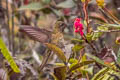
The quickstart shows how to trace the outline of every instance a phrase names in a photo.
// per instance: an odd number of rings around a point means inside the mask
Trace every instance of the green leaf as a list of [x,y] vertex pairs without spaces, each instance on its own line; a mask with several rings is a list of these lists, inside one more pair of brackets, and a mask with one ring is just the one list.
[[105,66],[109,66],[105,64],[104,61],[93,55],[87,53],[86,56],[90,57],[91,58],[97,62]]
[[120,64],[120,47],[117,54],[117,63]]
[[43,0],[42,1],[44,4],[48,4],[52,1],[50,0]]
[[75,47],[72,48],[73,51],[78,52],[83,48],[85,47],[82,45],[77,44],[73,46]]
[[85,69],[83,70],[87,71],[89,74],[93,75],[93,66]]
[[54,68],[54,74],[57,79],[58,80],[65,80],[66,76],[66,72],[67,68],[66,66],[62,66]]
[[108,27],[107,27],[100,26],[96,28],[100,31],[108,31]]
[[62,61],[66,63],[66,58],[63,51],[58,47],[55,45],[50,43],[46,43],[46,46],[50,49],[56,53],[56,54]]
[[40,10],[44,8],[45,8],[45,6],[39,2],[34,2],[32,3],[31,3],[27,5],[22,6],[18,9],[21,10]]
[[86,61],[87,60],[87,56],[84,54],[82,57],[81,61]]
[[77,43],[81,44],[85,41],[83,40],[81,40],[79,39],[74,38],[70,41],[75,44]]
[[[111,69],[107,67],[104,68],[100,70],[100,71],[95,74],[91,80],[116,80],[115,77],[116,76],[119,77],[120,73],[119,71],[117,72],[112,69]],[[112,67],[116,67],[117,68],[114,63],[111,63]],[[115,76],[111,76],[110,74],[115,75]]]
[[[78,63],[75,62],[73,63],[69,66],[70,69],[76,65]],[[74,72],[74,71],[75,70],[71,71]],[[69,70],[68,73],[70,72]]]
[[57,80],[57,77],[52,73],[50,73],[51,75],[54,79],[55,80]]
[[92,38],[92,40],[95,40],[102,36],[103,33],[101,32],[94,32]]
[[77,63],[70,67],[69,71],[68,72],[69,74],[72,70],[73,71],[81,67],[85,66],[89,64],[94,63],[94,61],[82,61],[84,62]]
[[97,73],[95,74],[91,80],[96,80],[105,74],[105,73],[110,69],[106,67],[102,69]]
[[115,28],[120,29],[120,24],[103,24],[105,25],[100,25],[102,26],[111,28]]
[[108,31],[109,30],[108,27],[100,26],[97,28],[97,33],[95,30],[92,36],[92,40],[95,40],[102,36],[103,32],[98,32],[101,31]]
[[93,65],[92,67],[86,68],[80,68],[79,71],[83,74],[85,75],[86,73],[90,73],[88,74],[93,75]]
[[105,62],[97,57],[93,55],[89,54],[87,54],[85,55],[91,58],[97,62],[97,63],[102,64],[102,65],[107,67],[115,71],[120,71],[119,69],[117,69],[110,64],[105,64]]
[[10,65],[14,72],[19,73],[20,73],[20,69],[19,69],[14,60],[10,54],[10,53],[6,46],[1,38],[0,39],[0,46],[1,52],[5,58],[10,64]]
[[89,35],[89,32],[86,36],[87,39],[90,43],[92,40],[92,36],[94,35],[90,33]]
[[63,63],[55,63],[55,66],[65,66],[65,64]]
[[69,61],[69,63],[78,63],[78,60],[73,58],[72,57]]
[[63,2],[62,2],[57,5],[57,7],[66,8],[71,8],[75,6],[75,2],[74,4],[73,0],[67,0]]

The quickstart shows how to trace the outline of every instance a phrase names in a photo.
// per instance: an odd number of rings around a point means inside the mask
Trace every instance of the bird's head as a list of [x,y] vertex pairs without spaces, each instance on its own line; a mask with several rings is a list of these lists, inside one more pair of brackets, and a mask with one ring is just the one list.
[[56,21],[55,26],[54,28],[55,32],[63,32],[66,26],[66,24],[64,22],[60,21]]

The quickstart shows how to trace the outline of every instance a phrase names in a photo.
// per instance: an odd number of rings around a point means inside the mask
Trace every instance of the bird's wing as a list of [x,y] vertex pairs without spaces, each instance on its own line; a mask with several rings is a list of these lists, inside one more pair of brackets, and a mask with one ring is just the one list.
[[41,29],[37,27],[33,27],[28,25],[21,25],[19,30],[22,32],[26,33],[28,36],[34,40],[44,43],[49,42],[50,41],[51,33],[51,32],[44,29]]

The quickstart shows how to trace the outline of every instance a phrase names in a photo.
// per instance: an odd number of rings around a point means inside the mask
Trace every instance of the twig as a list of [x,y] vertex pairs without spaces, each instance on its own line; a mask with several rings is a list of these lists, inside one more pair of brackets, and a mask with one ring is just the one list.
[[[93,54],[96,54],[94,55],[98,57],[98,53],[96,49],[93,45],[93,44],[90,43],[87,39],[85,35],[85,33],[83,37],[82,37],[84,41],[85,39],[85,42],[89,44],[93,50]],[[101,69],[101,66],[97,63],[96,62],[97,67]]]
[[107,12],[109,16],[119,24],[120,24],[120,20],[119,22],[118,18],[115,17],[107,8],[103,7],[102,9],[106,12]]
[[86,75],[87,80],[89,80],[89,76],[87,72]]
[[83,5],[81,1],[82,0],[77,0],[76,4],[77,2],[77,6],[79,10],[78,10],[80,13],[81,18],[84,19],[85,15],[83,9]]
[[76,75],[70,80],[75,80],[77,78],[82,77],[82,74],[80,73]]
[[85,17],[85,20],[87,24],[87,33],[90,33],[90,29],[89,22],[88,13],[87,9],[88,5],[88,1],[86,0],[83,4],[83,9]]
[[79,15],[83,20],[84,18],[84,14],[83,9],[83,5],[81,0],[73,0],[77,5],[77,10],[78,8],[77,13],[81,13]]
[[14,12],[14,0],[13,0],[12,9],[12,42],[11,40],[12,46],[12,52],[13,56],[15,54],[14,45],[15,47],[14,42],[14,15],[15,17]]
[[40,67],[39,71],[43,71],[42,70],[48,61],[48,60],[51,55],[51,50],[47,49],[45,53],[45,56],[42,58],[44,58],[40,66]]
[[8,35],[9,46],[9,50],[11,50],[11,46],[10,35],[10,26],[9,22],[10,18],[9,20],[9,15],[8,4],[8,0],[6,0],[6,8],[7,20],[7,25],[8,23],[7,27]]
[[120,28],[119,30],[110,30],[106,31],[98,30],[92,32],[102,32],[106,33],[115,32],[120,32]]
[[78,61],[79,64],[80,62],[80,61],[82,57],[84,54],[85,53],[82,54],[83,49],[80,50],[80,55]]
[[0,7],[2,4],[2,0],[0,0]]
[[105,13],[103,9],[100,8],[99,10],[100,10],[105,18],[106,20],[107,18],[107,24],[108,22],[111,23],[115,23],[115,22],[112,18],[107,15],[107,13]]
[[93,44],[90,43],[87,39],[84,33],[84,36],[81,38],[86,41],[85,42],[89,44],[93,50],[95,52],[92,52],[96,54],[96,57],[97,56],[96,52],[97,54],[97,51],[95,47],[94,48]]
[[[19,48],[18,52],[21,53],[22,45],[23,45],[22,42],[21,36],[22,37],[20,32],[18,32],[19,42],[18,46]],[[22,13],[24,12],[20,11],[19,14],[19,27],[22,23]],[[21,6],[23,6],[23,0],[21,0]]]

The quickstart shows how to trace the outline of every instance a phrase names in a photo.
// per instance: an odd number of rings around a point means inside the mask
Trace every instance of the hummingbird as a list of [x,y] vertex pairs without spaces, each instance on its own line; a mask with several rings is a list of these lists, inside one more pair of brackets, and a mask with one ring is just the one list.
[[[30,36],[30,38],[43,44],[44,46],[46,42],[47,43],[50,43],[60,47],[61,43],[64,43],[60,41],[64,41],[64,38],[63,33],[66,26],[66,24],[64,22],[60,21],[56,21],[55,25],[54,23],[54,28],[52,32],[48,30],[44,29],[41,29],[37,27],[33,27],[28,25],[21,25],[19,30],[21,31],[19,32],[22,32],[28,35],[29,38]],[[44,57],[40,66],[39,72],[40,71],[44,68],[44,67],[46,64],[48,60],[51,55],[51,53],[52,51],[48,49],[44,52],[46,53]]]

